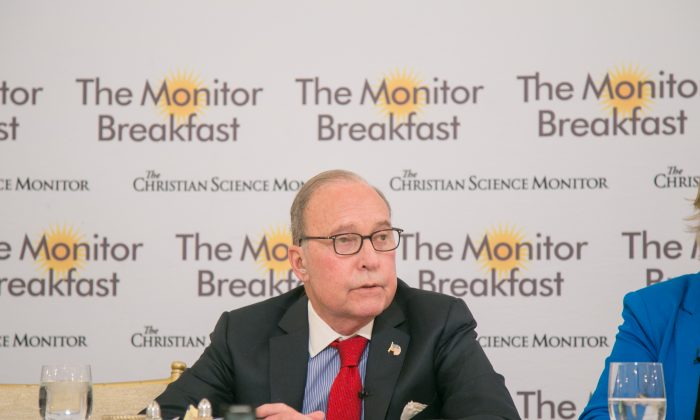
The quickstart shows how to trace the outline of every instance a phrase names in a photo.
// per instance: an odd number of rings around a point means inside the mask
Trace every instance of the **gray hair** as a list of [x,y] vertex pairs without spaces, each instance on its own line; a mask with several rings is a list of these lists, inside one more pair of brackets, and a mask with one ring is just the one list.
[[391,215],[391,208],[389,202],[381,191],[377,188],[369,184],[365,179],[350,171],[337,169],[323,172],[316,175],[307,181],[298,192],[293,202],[290,210],[291,222],[291,231],[293,244],[299,245],[304,233],[306,227],[304,217],[305,210],[314,193],[322,186],[331,183],[341,181],[348,181],[362,183],[370,186],[375,190],[385,203]]

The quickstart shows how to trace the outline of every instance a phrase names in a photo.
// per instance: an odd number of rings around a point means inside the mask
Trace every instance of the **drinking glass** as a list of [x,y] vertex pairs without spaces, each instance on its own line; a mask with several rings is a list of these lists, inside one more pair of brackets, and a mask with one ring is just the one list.
[[628,420],[665,420],[666,398],[662,364],[645,362],[610,362],[608,397],[608,406],[611,419]]
[[86,420],[90,418],[92,407],[92,391],[91,370],[89,365],[42,365],[39,398],[39,406],[42,419],[47,420]]

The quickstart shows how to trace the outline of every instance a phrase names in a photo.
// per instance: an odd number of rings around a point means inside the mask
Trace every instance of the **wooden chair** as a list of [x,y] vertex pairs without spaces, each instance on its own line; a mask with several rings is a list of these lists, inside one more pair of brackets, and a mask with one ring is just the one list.
[[[171,376],[163,379],[107,383],[93,383],[93,410],[91,418],[95,420],[100,420],[105,416],[119,416],[134,415],[143,409],[162,392],[168,384],[179,378],[186,368],[186,363],[176,361],[171,364]],[[38,406],[39,384],[0,384],[0,420],[35,419],[40,419]]]

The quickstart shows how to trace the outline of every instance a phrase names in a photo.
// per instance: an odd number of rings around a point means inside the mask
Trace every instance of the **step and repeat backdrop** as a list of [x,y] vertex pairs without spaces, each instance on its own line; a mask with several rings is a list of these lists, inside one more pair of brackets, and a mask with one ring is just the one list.
[[400,277],[414,287],[462,297],[476,316],[481,344],[505,380],[524,419],[571,419],[583,409],[614,340],[625,292],[699,269],[699,252],[687,225],[700,178],[700,60],[697,55],[699,2],[561,2],[469,2],[183,2],[5,1],[0,11],[0,383],[38,382],[41,364],[65,361],[91,363],[95,382],[165,377],[173,359],[192,364],[203,350],[220,313],[276,296],[299,285],[288,264],[289,205],[305,179],[332,167],[354,170],[383,191],[393,205],[394,225],[406,230],[396,258]]

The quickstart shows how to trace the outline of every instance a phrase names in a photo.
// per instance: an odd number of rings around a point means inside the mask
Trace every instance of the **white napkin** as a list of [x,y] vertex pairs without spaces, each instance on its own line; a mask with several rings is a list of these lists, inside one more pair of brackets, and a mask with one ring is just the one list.
[[424,410],[427,406],[426,404],[418,403],[419,402],[410,401],[404,408],[400,417],[400,420],[408,420],[412,418]]

